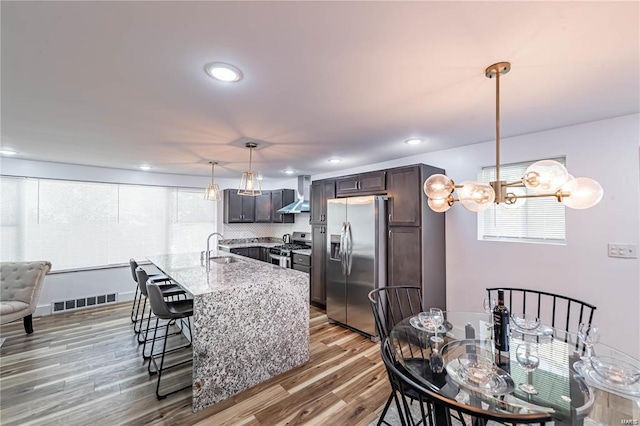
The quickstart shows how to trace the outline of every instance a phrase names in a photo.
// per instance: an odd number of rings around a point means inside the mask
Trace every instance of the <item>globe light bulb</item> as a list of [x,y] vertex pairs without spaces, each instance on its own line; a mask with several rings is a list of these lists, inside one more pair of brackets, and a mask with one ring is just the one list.
[[476,181],[466,181],[462,183],[462,187],[458,191],[459,199],[462,205],[468,210],[475,212],[486,210],[492,205],[495,199],[495,192],[492,186],[487,183]]
[[563,193],[568,193],[571,195],[563,197],[562,203],[568,207],[575,209],[584,209],[592,207],[600,202],[603,196],[604,191],[600,184],[596,181],[592,179],[583,177],[579,177],[570,180],[563,185],[561,189]]
[[429,198],[428,201],[428,205],[433,211],[443,213],[441,212],[445,212],[450,209],[451,206],[449,204],[447,199],[435,199]]
[[569,174],[566,168],[558,162],[553,160],[543,160],[531,164],[526,170],[525,175],[523,180],[526,187],[536,193],[554,192],[560,188],[568,179]]
[[441,174],[434,174],[425,180],[423,187],[425,194],[431,199],[446,199],[453,191],[455,186],[453,181],[445,175]]

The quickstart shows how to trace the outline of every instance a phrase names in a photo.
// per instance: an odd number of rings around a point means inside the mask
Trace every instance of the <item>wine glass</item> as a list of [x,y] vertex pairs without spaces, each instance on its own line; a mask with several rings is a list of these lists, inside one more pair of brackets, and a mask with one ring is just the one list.
[[[534,344],[526,343],[518,346],[516,350],[516,358],[518,362],[527,374],[529,378],[529,374],[535,371],[539,365],[540,361],[537,348]],[[533,385],[527,382],[519,385],[520,389],[528,394],[537,394],[538,392],[533,386]]]
[[581,342],[586,346],[587,350],[587,354],[586,359],[590,359],[592,356],[592,346],[600,341],[600,332],[599,327],[592,324],[586,323],[581,323],[579,326],[578,333],[577,335]]
[[438,308],[430,308],[430,312],[431,318],[435,327],[435,336],[432,337],[431,340],[436,343],[444,342],[442,338],[438,336],[438,332],[442,326],[444,322],[444,316],[442,310]]
[[486,313],[489,314],[490,319],[489,322],[487,329],[493,329],[493,311],[497,304],[497,303],[496,299],[490,298],[485,298],[483,301],[483,308]]

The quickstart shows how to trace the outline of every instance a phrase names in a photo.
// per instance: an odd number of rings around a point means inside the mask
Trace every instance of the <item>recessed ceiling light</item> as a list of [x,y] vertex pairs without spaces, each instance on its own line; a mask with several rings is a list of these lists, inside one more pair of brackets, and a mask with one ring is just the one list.
[[0,152],[1,155],[6,155],[10,156],[12,155],[16,155],[19,153],[10,149],[1,149]]
[[241,71],[236,67],[232,65],[219,62],[213,62],[205,65],[205,72],[211,77],[220,81],[227,82],[236,82],[242,79],[243,75]]
[[417,145],[422,143],[423,141],[422,139],[414,138],[413,139],[409,139],[404,142],[410,145]]
[[144,171],[148,171],[152,169],[152,167],[148,165],[143,165],[139,166],[140,169]]
[[330,158],[328,161],[328,162],[333,163],[338,163],[342,161],[340,158]]
[[290,175],[294,174],[296,172],[293,170],[288,169],[283,171],[285,172],[283,173]]

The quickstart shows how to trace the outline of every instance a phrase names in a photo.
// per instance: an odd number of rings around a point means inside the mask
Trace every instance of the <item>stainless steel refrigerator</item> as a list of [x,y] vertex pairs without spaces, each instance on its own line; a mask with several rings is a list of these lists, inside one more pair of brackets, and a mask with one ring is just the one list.
[[385,197],[372,196],[329,199],[327,205],[326,307],[329,320],[340,323],[370,336],[376,336],[375,324],[367,293],[377,288],[385,286],[386,278],[386,212]]

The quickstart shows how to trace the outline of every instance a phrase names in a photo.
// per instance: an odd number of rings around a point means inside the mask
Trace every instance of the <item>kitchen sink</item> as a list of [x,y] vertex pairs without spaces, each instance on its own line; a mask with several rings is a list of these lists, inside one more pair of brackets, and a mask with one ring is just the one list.
[[220,257],[212,257],[210,260],[213,262],[220,264],[228,264],[240,262],[240,260],[234,257],[228,256],[224,256]]

